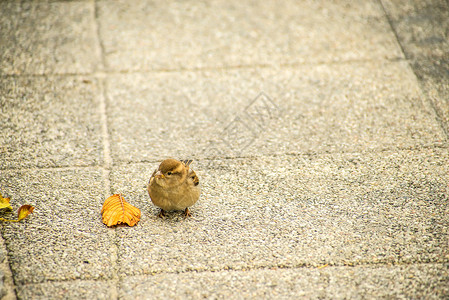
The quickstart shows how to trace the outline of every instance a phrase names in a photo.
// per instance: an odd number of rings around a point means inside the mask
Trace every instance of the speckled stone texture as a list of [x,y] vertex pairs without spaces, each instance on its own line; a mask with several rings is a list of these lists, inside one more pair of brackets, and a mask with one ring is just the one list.
[[[321,268],[258,269],[254,270],[171,274],[159,274],[152,276],[138,276],[126,278],[120,296],[124,299],[146,298],[150,295],[157,295],[162,298],[212,298],[229,299],[268,298],[295,299],[299,297],[310,298],[330,298],[334,299],[363,298],[434,298],[446,296],[449,292],[447,284],[449,279],[448,270],[449,265],[417,264],[418,265],[394,266],[377,266]],[[217,296],[217,291],[221,292]]]
[[0,12],[0,74],[46,74],[89,73],[93,72],[101,61],[101,52],[97,44],[96,27],[94,16],[95,11],[93,5],[88,1],[22,1],[2,1]]
[[381,0],[384,6],[388,17],[397,36],[398,40],[416,75],[420,79],[421,87],[430,99],[446,133],[449,135],[449,33],[447,29],[449,26],[449,2],[446,0],[411,0],[400,3],[388,0]]
[[114,193],[123,193],[142,209],[143,215],[139,231],[128,228],[118,228],[119,246],[119,262],[126,275],[153,273],[255,268],[317,266],[322,264],[339,265],[384,264],[411,264],[419,262],[444,262],[449,259],[448,236],[449,221],[446,191],[449,171],[446,162],[449,158],[447,151],[427,151],[422,152],[410,151],[391,152],[387,151],[380,154],[364,153],[338,154],[307,156],[285,156],[221,160],[208,167],[197,163],[204,190],[201,200],[191,209],[194,218],[185,221],[181,214],[174,213],[169,219],[161,220],[156,216],[158,211],[151,203],[142,184],[151,174],[152,168],[146,165],[123,166],[112,172],[111,180]]
[[[154,75],[146,73],[112,76],[107,79],[109,123],[113,161],[149,161],[166,157],[184,157],[205,158],[313,152],[379,150],[439,145],[445,143],[446,136],[434,116],[432,108],[425,102],[414,74],[405,62],[371,62],[330,65],[304,66],[279,70],[266,68],[222,71],[161,73]],[[261,90],[273,104],[268,106],[258,97]],[[258,111],[266,115],[259,123]],[[255,107],[251,114],[247,113],[248,106]],[[227,130],[233,126],[237,130]]]
[[[102,190],[104,185],[101,170],[87,168],[70,170],[18,170],[2,172],[1,185],[3,190],[8,190],[11,197],[11,205],[17,208],[26,203],[33,205],[36,209],[26,222],[8,224],[3,227],[2,232],[8,252],[14,254],[9,257],[11,268],[15,277],[15,282],[20,284],[64,280],[110,278],[113,269],[110,251],[114,242],[111,238],[110,229],[104,228],[99,214],[103,200]],[[10,218],[16,217],[11,214]]]
[[394,59],[403,57],[394,35],[385,17],[381,6],[376,2],[337,1],[333,3],[326,1],[283,1],[282,5],[274,1],[255,2],[251,1],[176,2],[171,1],[163,5],[144,1],[98,1],[99,27],[103,42],[107,68],[114,70],[166,70],[274,65],[310,62],[315,63],[325,63],[339,61],[381,59]]
[[0,114],[1,121],[0,126],[0,169],[57,167],[93,166],[102,163],[103,157],[101,130],[100,102],[97,81],[88,77],[72,76],[50,76],[48,77],[4,77],[1,81],[2,90],[0,96],[1,109]]
[[[11,198],[12,212],[0,212],[0,217],[14,219],[21,204],[35,205],[34,213],[19,223],[0,223],[0,299],[230,299],[362,299],[366,298],[449,299],[449,112],[448,37],[449,4],[446,0],[370,1],[205,1],[121,1],[85,0],[79,1],[0,1],[0,194]],[[145,188],[153,171],[166,157],[194,160],[191,166],[201,179],[202,196],[191,209],[192,217],[186,220],[181,212],[170,212],[165,219],[157,218],[159,210],[152,204]],[[100,210],[107,196],[118,193],[143,212],[140,222],[134,227],[121,226],[109,228],[102,224]]]

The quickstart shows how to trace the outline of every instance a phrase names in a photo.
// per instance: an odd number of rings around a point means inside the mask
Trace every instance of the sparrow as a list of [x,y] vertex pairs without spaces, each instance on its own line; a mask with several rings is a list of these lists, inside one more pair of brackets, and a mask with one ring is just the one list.
[[191,160],[185,160],[181,161],[173,159],[165,159],[153,173],[148,184],[148,192],[153,204],[162,209],[158,215],[160,218],[164,217],[166,211],[179,210],[184,210],[184,215],[187,217],[191,216],[189,209],[189,207],[195,204],[199,198],[200,194],[200,190],[199,179],[194,171],[190,169]]

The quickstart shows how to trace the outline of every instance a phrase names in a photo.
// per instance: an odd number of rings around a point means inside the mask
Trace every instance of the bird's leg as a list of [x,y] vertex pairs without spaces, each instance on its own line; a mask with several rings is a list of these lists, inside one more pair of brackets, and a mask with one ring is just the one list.
[[191,217],[192,216],[190,212],[188,207],[187,207],[184,212],[184,215],[187,219],[187,217]]
[[162,209],[161,208],[159,215],[158,213],[158,217],[163,218],[165,218],[165,211]]

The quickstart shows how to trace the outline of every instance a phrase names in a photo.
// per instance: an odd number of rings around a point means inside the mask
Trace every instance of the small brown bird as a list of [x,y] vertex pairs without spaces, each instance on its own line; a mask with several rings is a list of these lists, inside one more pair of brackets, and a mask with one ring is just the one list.
[[200,195],[200,189],[199,180],[195,172],[189,168],[192,160],[186,160],[180,161],[173,159],[166,159],[159,165],[158,169],[153,172],[148,185],[148,191],[153,204],[161,208],[161,210],[158,216],[163,218],[165,215],[165,211],[179,210],[183,210],[186,217],[191,215],[189,211],[189,207],[196,203]]

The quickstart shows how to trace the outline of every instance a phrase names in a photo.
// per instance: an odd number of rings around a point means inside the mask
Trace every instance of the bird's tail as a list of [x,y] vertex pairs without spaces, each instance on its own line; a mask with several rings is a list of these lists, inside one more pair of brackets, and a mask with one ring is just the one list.
[[188,166],[194,161],[192,160],[181,160],[181,162],[185,164],[187,166]]

